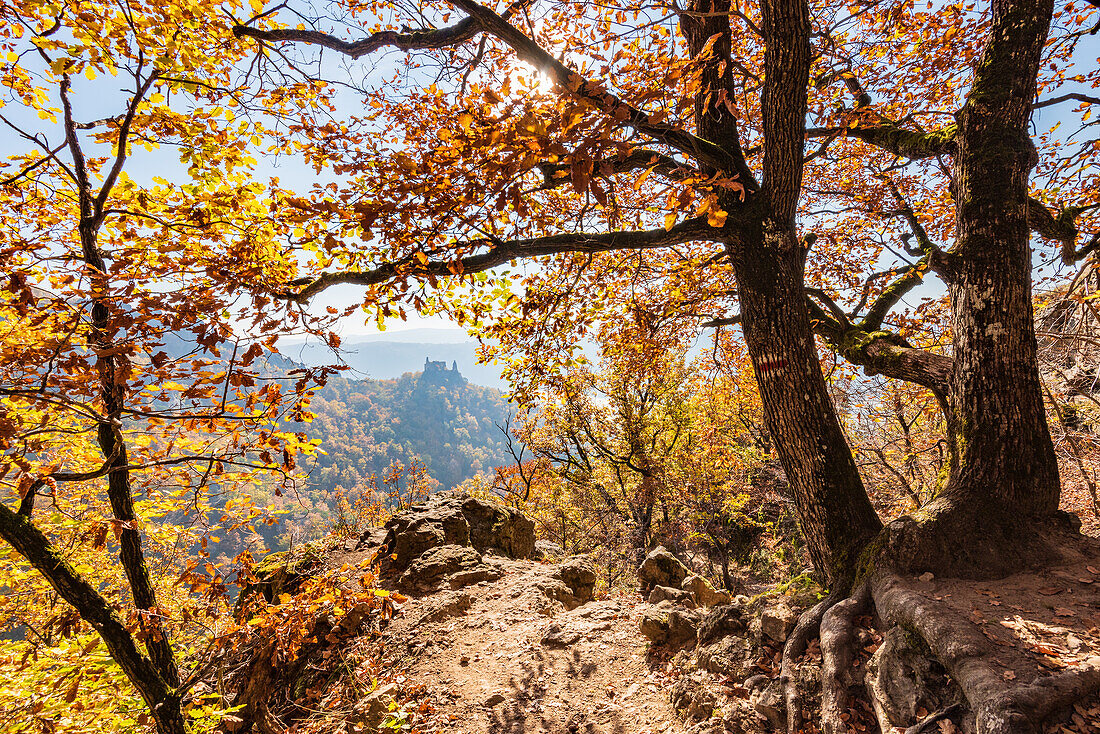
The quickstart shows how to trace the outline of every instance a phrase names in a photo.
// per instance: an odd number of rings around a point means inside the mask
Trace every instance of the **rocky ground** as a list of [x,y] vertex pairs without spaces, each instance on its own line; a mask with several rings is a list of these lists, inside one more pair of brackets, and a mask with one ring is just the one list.
[[434,712],[417,730],[474,734],[574,732],[641,734],[685,731],[668,698],[669,679],[647,662],[648,642],[638,631],[639,601],[621,598],[586,600],[583,594],[571,601],[561,592],[561,566],[489,557],[486,562],[501,573],[500,579],[409,601],[388,631],[392,663],[403,670],[405,676],[430,690]]
[[[293,665],[279,664],[271,642],[246,646],[227,664],[230,699],[243,707],[223,728],[226,732],[325,731],[368,732],[383,730],[485,734],[556,732],[622,733],[757,734],[788,730],[786,694],[796,692],[802,716],[798,731],[814,734],[821,700],[822,652],[815,638],[783,668],[783,653],[802,612],[819,601],[816,592],[766,591],[751,598],[717,591],[662,547],[651,552],[638,572],[642,592],[595,598],[596,571],[584,557],[563,558],[556,547],[535,543],[533,524],[518,512],[463,495],[445,494],[395,517],[385,526],[328,553],[320,564],[350,586],[363,568],[376,568],[387,606],[355,607],[342,618],[318,616]],[[996,668],[1006,684],[1026,686],[1050,675],[1100,665],[1100,552],[1063,567],[982,584],[927,576],[906,581],[907,590],[990,643],[971,647],[995,650],[977,661]],[[858,614],[853,621],[843,721],[851,732],[969,734],[975,726],[961,690],[902,627]],[[1100,731],[1100,704],[1087,697],[1053,716],[1046,731],[1077,734]],[[291,590],[311,573],[285,560],[267,565],[255,590],[271,600]]]

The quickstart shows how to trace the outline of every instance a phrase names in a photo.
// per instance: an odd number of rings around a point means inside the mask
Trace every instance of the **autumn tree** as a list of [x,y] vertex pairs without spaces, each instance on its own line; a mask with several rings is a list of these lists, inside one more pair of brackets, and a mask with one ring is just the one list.
[[[252,178],[250,147],[264,129],[233,116],[249,106],[231,82],[240,69],[220,3],[4,3],[0,4],[0,44],[5,158],[0,163],[3,281],[0,291],[0,474],[6,493],[0,505],[0,535],[8,546],[3,583],[20,586],[3,605],[38,643],[52,648],[74,633],[86,638],[69,653],[91,655],[87,630],[99,635],[114,664],[109,679],[129,679],[148,710],[136,720],[176,734],[186,731],[182,702],[194,681],[180,659],[177,645],[202,645],[208,630],[217,628],[229,573],[212,565],[207,548],[219,526],[227,533],[256,518],[258,511],[240,498],[222,495],[251,482],[278,483],[290,477],[305,437],[283,431],[282,420],[304,417],[306,373],[285,381],[263,363],[283,322],[276,308],[249,324],[240,319],[256,313],[223,276],[216,257],[272,242],[270,188]],[[81,675],[69,683],[69,703],[77,696]],[[278,117],[278,105],[267,107],[270,120]]]
[[[913,618],[923,612],[895,575],[920,570],[968,576],[996,575],[1057,554],[1059,478],[1038,381],[1030,274],[1034,231],[1072,263],[1091,253],[1096,211],[1094,145],[1030,131],[1040,107],[1086,121],[1098,73],[1077,47],[1096,23],[1090,8],[1047,0],[993,0],[982,5],[701,0],[683,5],[630,6],[520,2],[497,9],[469,0],[436,7],[348,3],[322,19],[281,6],[233,31],[267,57],[321,51],[359,60],[394,49],[396,78],[352,82],[365,92],[366,112],[300,131],[304,156],[343,178],[296,202],[303,222],[286,254],[296,277],[263,281],[273,295],[300,303],[336,284],[359,284],[380,314],[424,303],[423,282],[452,290],[451,314],[487,325],[545,320],[532,333],[532,352],[575,344],[577,327],[597,321],[600,307],[647,268],[697,286],[681,292],[686,309],[735,297],[738,312],[709,314],[740,325],[758,380],[765,422],[794,490],[799,522],[815,564],[839,597],[858,592],[829,618],[838,624],[872,592],[884,618]],[[883,529],[861,481],[820,369],[815,333],[856,365],[929,388],[944,410],[951,451],[949,477],[930,503]],[[931,272],[947,285],[951,346],[942,352],[920,348],[893,317],[900,303]],[[1078,689],[1063,680],[1043,703],[1010,696],[988,706],[985,674],[957,667],[985,731],[1029,731],[1054,702]],[[498,307],[463,297],[486,271],[528,258],[540,263],[519,287],[502,277],[482,289]],[[892,247],[901,263],[882,272],[868,272]],[[828,728],[843,728],[832,702],[825,713]],[[939,652],[951,639],[929,632],[929,644]],[[828,603],[808,615],[803,629],[815,627]]]
[[[522,399],[515,434],[522,442],[513,470],[497,472],[497,490],[517,499],[516,506],[539,517],[560,514],[580,531],[574,544],[548,517],[541,524],[572,549],[597,548],[614,578],[634,571],[657,543],[681,550],[701,550],[717,561],[724,586],[731,587],[730,563],[745,559],[763,528],[748,515],[761,509],[763,493],[751,490],[764,471],[765,457],[758,444],[758,398],[747,369],[727,369],[748,359],[723,358],[721,374],[714,374],[712,356],[691,361],[687,353],[694,342],[690,319],[665,320],[637,302],[626,320],[604,326],[595,337],[593,361],[583,360],[562,373],[549,376]],[[554,503],[547,503],[545,494],[554,493]]]

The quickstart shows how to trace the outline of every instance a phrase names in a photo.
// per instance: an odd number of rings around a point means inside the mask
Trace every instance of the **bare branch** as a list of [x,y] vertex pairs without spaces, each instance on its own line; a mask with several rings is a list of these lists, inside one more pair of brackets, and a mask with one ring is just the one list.
[[486,252],[450,261],[423,261],[412,254],[394,262],[382,264],[372,270],[340,272],[292,281],[289,285],[296,289],[277,294],[282,298],[297,302],[305,302],[327,288],[341,284],[372,286],[394,279],[447,277],[488,270],[514,260],[563,253],[595,253],[620,250],[661,248],[696,240],[718,241],[724,229],[709,226],[704,216],[683,221],[668,230],[619,231],[595,234],[571,233],[492,243]]
[[1068,93],[1050,99],[1039,101],[1033,105],[1033,109],[1038,109],[1059,104],[1063,102],[1071,100],[1086,104],[1100,104],[1100,98],[1080,93]]
[[[624,156],[616,156],[596,162],[593,167],[593,175],[600,175],[604,169],[609,169],[613,175],[640,169],[648,168],[672,180],[679,180],[700,172],[668,155],[645,149],[636,149]],[[538,168],[544,177],[543,189],[552,189],[569,182],[569,174],[572,169],[572,163],[541,164]]]
[[426,29],[407,32],[381,31],[361,40],[349,42],[319,31],[304,29],[278,29],[264,30],[245,25],[234,25],[233,32],[235,37],[249,37],[264,42],[296,42],[322,46],[355,59],[383,48],[392,47],[407,51],[421,49],[444,48],[458,45],[475,37],[482,29],[471,16],[453,25],[442,29]]
[[319,45],[356,58],[384,47],[411,49],[449,47],[466,41],[483,31],[496,37],[513,49],[519,57],[549,76],[560,88],[652,138],[698,160],[706,161],[724,171],[731,172],[737,170],[732,156],[720,146],[677,127],[652,120],[649,114],[625,102],[595,82],[585,79],[558,60],[500,15],[472,0],[455,0],[453,4],[468,13],[469,17],[445,29],[416,31],[410,33],[380,32],[360,41],[348,42],[318,31],[286,29],[264,30],[241,25],[233,27],[234,35],[251,37],[265,42],[292,41]]

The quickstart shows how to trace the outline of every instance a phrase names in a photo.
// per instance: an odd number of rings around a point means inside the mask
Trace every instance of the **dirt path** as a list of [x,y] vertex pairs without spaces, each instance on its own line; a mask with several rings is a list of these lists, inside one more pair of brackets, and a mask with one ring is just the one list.
[[475,734],[534,734],[540,732],[589,732],[593,734],[647,734],[683,732],[684,728],[673,712],[667,693],[670,682],[646,663],[647,644],[638,631],[635,599],[611,598],[594,601],[568,611],[549,594],[548,566],[532,562],[491,559],[491,563],[505,573],[499,580],[409,600],[387,631],[392,662],[404,671],[409,681],[425,685],[435,709],[427,726],[421,723],[417,730]]

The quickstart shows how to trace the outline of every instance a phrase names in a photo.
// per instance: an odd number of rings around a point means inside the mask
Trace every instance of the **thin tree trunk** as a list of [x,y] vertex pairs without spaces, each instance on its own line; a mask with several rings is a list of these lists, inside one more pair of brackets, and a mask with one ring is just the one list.
[[791,484],[799,526],[806,540],[812,561],[832,589],[847,590],[854,581],[859,554],[882,527],[863,486],[822,375],[803,295],[801,244],[796,241],[792,230],[771,233],[752,253],[735,259],[744,333],[759,386],[767,429],[774,438],[779,457]]

